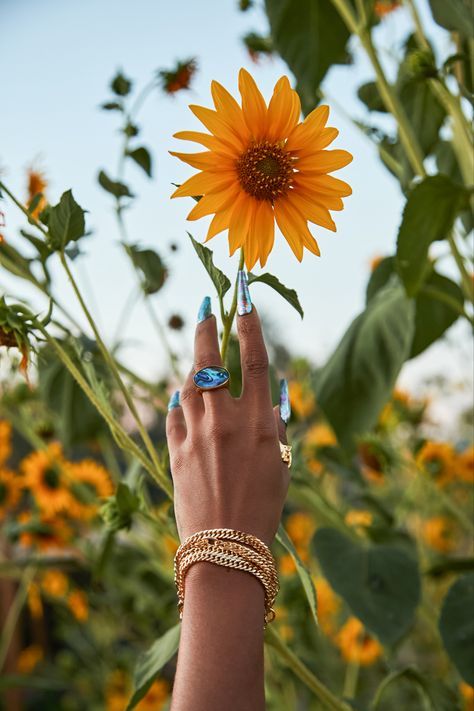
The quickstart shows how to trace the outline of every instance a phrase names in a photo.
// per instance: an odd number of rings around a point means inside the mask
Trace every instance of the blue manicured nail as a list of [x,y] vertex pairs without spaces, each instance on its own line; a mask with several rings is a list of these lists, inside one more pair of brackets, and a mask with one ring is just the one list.
[[248,280],[247,273],[243,270],[239,270],[238,275],[238,283],[237,306],[237,311],[240,316],[248,314],[252,311],[252,303],[248,286]]
[[197,319],[198,323],[200,323],[208,318],[212,313],[211,300],[209,296],[205,296],[198,311],[198,315]]
[[170,411],[175,408],[179,406],[180,406],[180,392],[181,391],[177,390],[172,395],[169,401],[168,406],[168,411]]
[[280,379],[280,416],[284,423],[287,424],[291,416],[291,405],[289,395],[288,387],[288,383],[286,379]]

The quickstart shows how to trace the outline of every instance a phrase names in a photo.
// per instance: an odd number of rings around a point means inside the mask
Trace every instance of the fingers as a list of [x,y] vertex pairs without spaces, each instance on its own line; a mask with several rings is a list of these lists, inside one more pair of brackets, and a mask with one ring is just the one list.
[[245,272],[241,271],[239,275],[238,290],[238,311],[237,326],[239,338],[243,384],[242,398],[254,402],[257,407],[265,409],[269,411],[271,407],[271,399],[268,361],[268,357],[263,337],[259,316],[251,301]]
[[[215,316],[210,313],[210,299],[206,296],[199,312],[204,317],[197,324],[195,335],[194,352],[194,368],[195,372],[203,368],[211,366],[221,366],[222,362],[219,345],[216,320]],[[230,398],[229,392],[227,388],[217,389],[207,392],[202,390],[199,394],[206,410],[214,411],[216,405],[221,406],[222,402]]]
[[280,406],[278,405],[273,408],[273,410],[275,419],[278,431],[278,435],[279,441],[283,443],[283,444],[287,444],[288,442],[287,438],[286,425],[282,419],[280,413]]
[[180,394],[178,390],[171,396],[168,407],[168,413],[166,419],[166,435],[170,451],[176,450],[182,443],[185,439],[187,430],[184,416],[182,408],[180,405]]

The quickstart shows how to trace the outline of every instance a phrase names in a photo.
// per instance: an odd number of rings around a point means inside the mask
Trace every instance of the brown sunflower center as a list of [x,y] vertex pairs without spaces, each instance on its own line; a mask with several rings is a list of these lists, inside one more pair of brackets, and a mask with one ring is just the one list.
[[55,469],[51,467],[51,468],[46,469],[43,476],[43,480],[46,486],[51,489],[55,489],[59,488],[60,484],[60,476],[59,472]]
[[291,155],[278,144],[263,141],[254,143],[241,155],[237,162],[237,172],[241,186],[250,195],[258,200],[267,200],[272,202],[286,193],[291,185],[293,172],[293,161]]

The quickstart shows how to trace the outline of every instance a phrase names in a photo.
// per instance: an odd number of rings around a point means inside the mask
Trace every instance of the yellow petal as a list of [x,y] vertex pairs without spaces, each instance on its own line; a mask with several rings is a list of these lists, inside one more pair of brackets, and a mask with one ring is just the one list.
[[249,131],[245,123],[241,107],[230,93],[217,81],[213,80],[211,83],[211,92],[215,107],[221,119],[227,123],[227,125],[243,139],[248,141],[249,135]]
[[352,194],[351,186],[347,183],[330,175],[319,175],[313,174],[309,175],[305,175],[294,173],[293,182],[298,189],[309,190],[326,195],[336,195],[342,197],[346,197]]
[[255,200],[246,194],[241,192],[235,203],[232,213],[229,226],[229,244],[230,256],[232,256],[236,250],[244,244],[248,233],[250,222],[253,216]]
[[258,236],[260,247],[260,266],[264,267],[274,244],[274,233],[275,221],[273,209],[271,205],[268,201],[260,201],[256,211],[254,223],[255,234]]
[[210,170],[218,168],[225,165],[227,170],[232,169],[232,159],[228,159],[227,161],[213,152],[203,152],[191,154],[169,151],[170,155],[178,158],[187,164],[200,170]]
[[339,133],[338,129],[331,127],[327,127],[322,130],[315,139],[298,149],[293,151],[300,159],[307,158],[322,150],[335,140]]
[[274,90],[268,109],[268,128],[267,132],[268,140],[282,140],[286,138],[297,124],[301,111],[300,101],[297,93],[292,90],[287,77],[283,76],[276,84]]
[[239,73],[239,88],[242,98],[242,110],[246,124],[251,134],[255,138],[262,138],[265,134],[267,123],[267,109],[265,101],[256,84],[252,76],[246,70],[242,68]]
[[192,209],[187,218],[189,220],[197,220],[204,216],[223,210],[234,202],[238,191],[236,186],[233,190],[232,186],[220,192],[204,195]]
[[288,139],[286,146],[287,150],[297,150],[306,145],[304,144],[309,144],[316,139],[328,120],[329,114],[329,106],[322,105],[313,110],[305,119],[303,123],[297,125],[291,133]]
[[299,159],[296,165],[302,176],[314,174],[325,174],[343,168],[353,160],[353,156],[348,151],[337,149],[332,150],[325,150],[314,153],[310,158]]
[[201,172],[193,176],[187,180],[173,193],[171,197],[198,196],[214,192],[219,192],[237,180],[234,172],[229,171],[217,174],[206,172]]
[[192,131],[181,131],[174,134],[174,137],[183,140],[187,140],[196,142],[217,153],[227,155],[232,155],[237,154],[233,148],[224,143],[214,136],[202,132]]
[[341,211],[344,206],[342,199],[334,194],[322,193],[305,186],[305,187],[298,185],[291,194],[296,193],[302,196],[308,201],[319,205],[329,210]]
[[302,240],[295,222],[292,220],[290,212],[287,205],[284,200],[280,199],[275,202],[274,207],[275,218],[279,228],[299,262],[302,262],[303,252],[303,240]]
[[241,151],[244,145],[243,140],[237,136],[219,116],[216,111],[203,107],[195,105],[188,106],[195,115],[204,125],[208,130],[237,153]]
[[319,225],[333,231],[336,231],[336,226],[327,208],[309,200],[303,195],[299,194],[297,190],[292,190],[286,197],[286,199],[291,205],[297,209],[304,219]]
[[221,232],[229,227],[231,215],[233,210],[233,206],[220,212],[216,213],[210,224],[207,235],[205,241],[205,243]]

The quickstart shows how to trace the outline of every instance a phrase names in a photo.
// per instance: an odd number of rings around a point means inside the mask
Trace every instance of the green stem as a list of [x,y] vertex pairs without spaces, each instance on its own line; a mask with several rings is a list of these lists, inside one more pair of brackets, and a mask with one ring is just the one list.
[[457,246],[453,232],[448,235],[448,240],[452,255],[460,272],[462,287],[466,299],[473,303],[474,297],[473,288],[473,284],[465,265],[464,259]]
[[93,332],[100,350],[114,377],[135,420],[139,432],[156,470],[156,479],[165,490],[171,491],[170,484],[157,455],[148,433],[142,422],[133,400],[120,374],[115,361],[108,350],[84,301],[81,293],[69,267],[64,252],[60,252],[60,256],[61,262],[70,281],[77,298]]
[[344,702],[337,698],[300,660],[281,638],[273,627],[269,625],[266,630],[266,641],[273,647],[284,662],[307,687],[311,690],[321,703],[326,710],[330,711],[350,711],[350,707]]
[[28,209],[16,198],[2,181],[0,181],[0,190],[3,190],[10,198],[20,210],[24,213],[28,220],[28,222],[36,227],[42,232],[44,236],[48,236],[47,230],[42,226],[40,222],[33,217],[28,211]]
[[[237,274],[234,289],[233,298],[229,312],[224,319],[224,324],[221,345],[221,356],[223,364],[225,365],[230,335],[236,311],[237,307],[238,285],[238,272]],[[240,254],[238,271],[242,270],[244,266],[244,251],[242,247]]]
[[359,662],[355,661],[352,661],[347,664],[342,695],[345,698],[352,699],[356,696],[357,686],[359,678],[360,666]]
[[420,293],[430,297],[445,304],[461,316],[467,319],[472,326],[474,326],[474,318],[466,312],[462,305],[454,298],[443,292],[431,286],[423,285],[420,290]]
[[22,610],[27,598],[29,586],[36,573],[36,568],[30,566],[23,573],[19,587],[15,597],[8,611],[7,617],[4,624],[0,641],[0,671],[2,670],[7,657],[13,635]]

